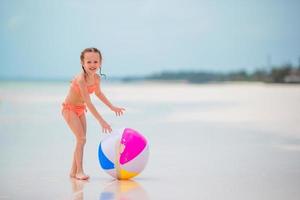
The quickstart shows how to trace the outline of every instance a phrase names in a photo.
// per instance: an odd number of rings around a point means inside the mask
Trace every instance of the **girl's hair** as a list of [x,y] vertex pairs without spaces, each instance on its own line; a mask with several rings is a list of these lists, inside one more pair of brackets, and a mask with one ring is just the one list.
[[[101,52],[96,48],[92,47],[91,48],[87,48],[82,51],[80,57],[80,59],[83,63],[84,61],[84,57],[85,53],[90,52],[94,52],[99,54],[100,60],[100,64],[102,61],[102,56]],[[103,67],[100,67],[100,72],[99,72],[102,77],[103,75],[106,79],[106,75],[101,73],[101,68]],[[83,70],[85,75],[87,74],[82,64],[82,68]]]

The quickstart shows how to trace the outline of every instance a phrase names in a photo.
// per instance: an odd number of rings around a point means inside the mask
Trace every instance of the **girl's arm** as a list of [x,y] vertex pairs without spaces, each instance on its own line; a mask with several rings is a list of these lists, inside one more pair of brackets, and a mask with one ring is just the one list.
[[111,127],[109,125],[98,112],[95,107],[92,103],[92,102],[89,95],[85,81],[83,77],[80,77],[78,81],[78,83],[83,99],[85,102],[89,110],[101,125],[103,129],[103,132],[107,132],[105,131],[111,132]]
[[96,88],[95,95],[106,105],[112,110],[113,106],[111,103],[102,92],[100,88],[100,80],[101,80],[99,76],[98,75],[96,76],[97,78],[98,83]]
[[112,105],[112,104],[107,98],[101,90],[100,87],[100,80],[101,80],[99,76],[97,76],[98,83],[97,86],[95,93],[96,96],[106,105],[113,111],[115,112],[117,116],[118,116],[122,115],[125,110],[124,108],[119,108]]

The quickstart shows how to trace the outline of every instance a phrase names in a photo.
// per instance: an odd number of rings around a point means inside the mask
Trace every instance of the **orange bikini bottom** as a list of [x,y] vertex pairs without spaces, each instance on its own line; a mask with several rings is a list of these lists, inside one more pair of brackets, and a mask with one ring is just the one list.
[[64,102],[62,105],[62,112],[66,110],[71,111],[73,111],[78,117],[82,115],[87,109],[86,110],[86,106],[85,104],[79,105],[75,105],[68,103]]

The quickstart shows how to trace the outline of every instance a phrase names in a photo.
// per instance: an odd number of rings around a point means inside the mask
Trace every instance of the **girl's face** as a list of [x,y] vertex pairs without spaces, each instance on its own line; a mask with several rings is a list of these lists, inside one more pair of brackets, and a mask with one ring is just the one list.
[[99,54],[96,52],[88,52],[84,53],[84,59],[81,63],[83,66],[86,72],[91,75],[96,73],[100,67],[101,63]]

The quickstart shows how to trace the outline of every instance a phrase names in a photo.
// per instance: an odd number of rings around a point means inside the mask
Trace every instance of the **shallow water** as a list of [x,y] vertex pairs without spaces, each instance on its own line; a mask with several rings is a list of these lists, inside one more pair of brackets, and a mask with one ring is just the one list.
[[89,113],[87,113],[88,131],[85,152],[85,170],[92,178],[87,182],[71,180],[68,176],[74,144],[74,139],[60,113],[60,106],[68,89],[68,83],[26,82],[0,82],[0,174],[2,178],[0,188],[0,199],[126,199],[273,199],[298,199],[300,195],[299,187],[300,183],[300,105],[300,85],[277,85],[257,83],[237,83],[194,85],[174,83],[170,84],[156,83],[104,83],[103,90],[109,99],[115,104],[126,108],[126,114],[122,117],[116,117],[103,104],[93,97],[93,101],[100,112],[111,124],[113,128],[130,127],[140,131],[147,137],[150,144],[150,158],[146,169],[137,177],[130,181],[115,181],[100,169],[97,156],[98,145],[103,135],[101,128]]

